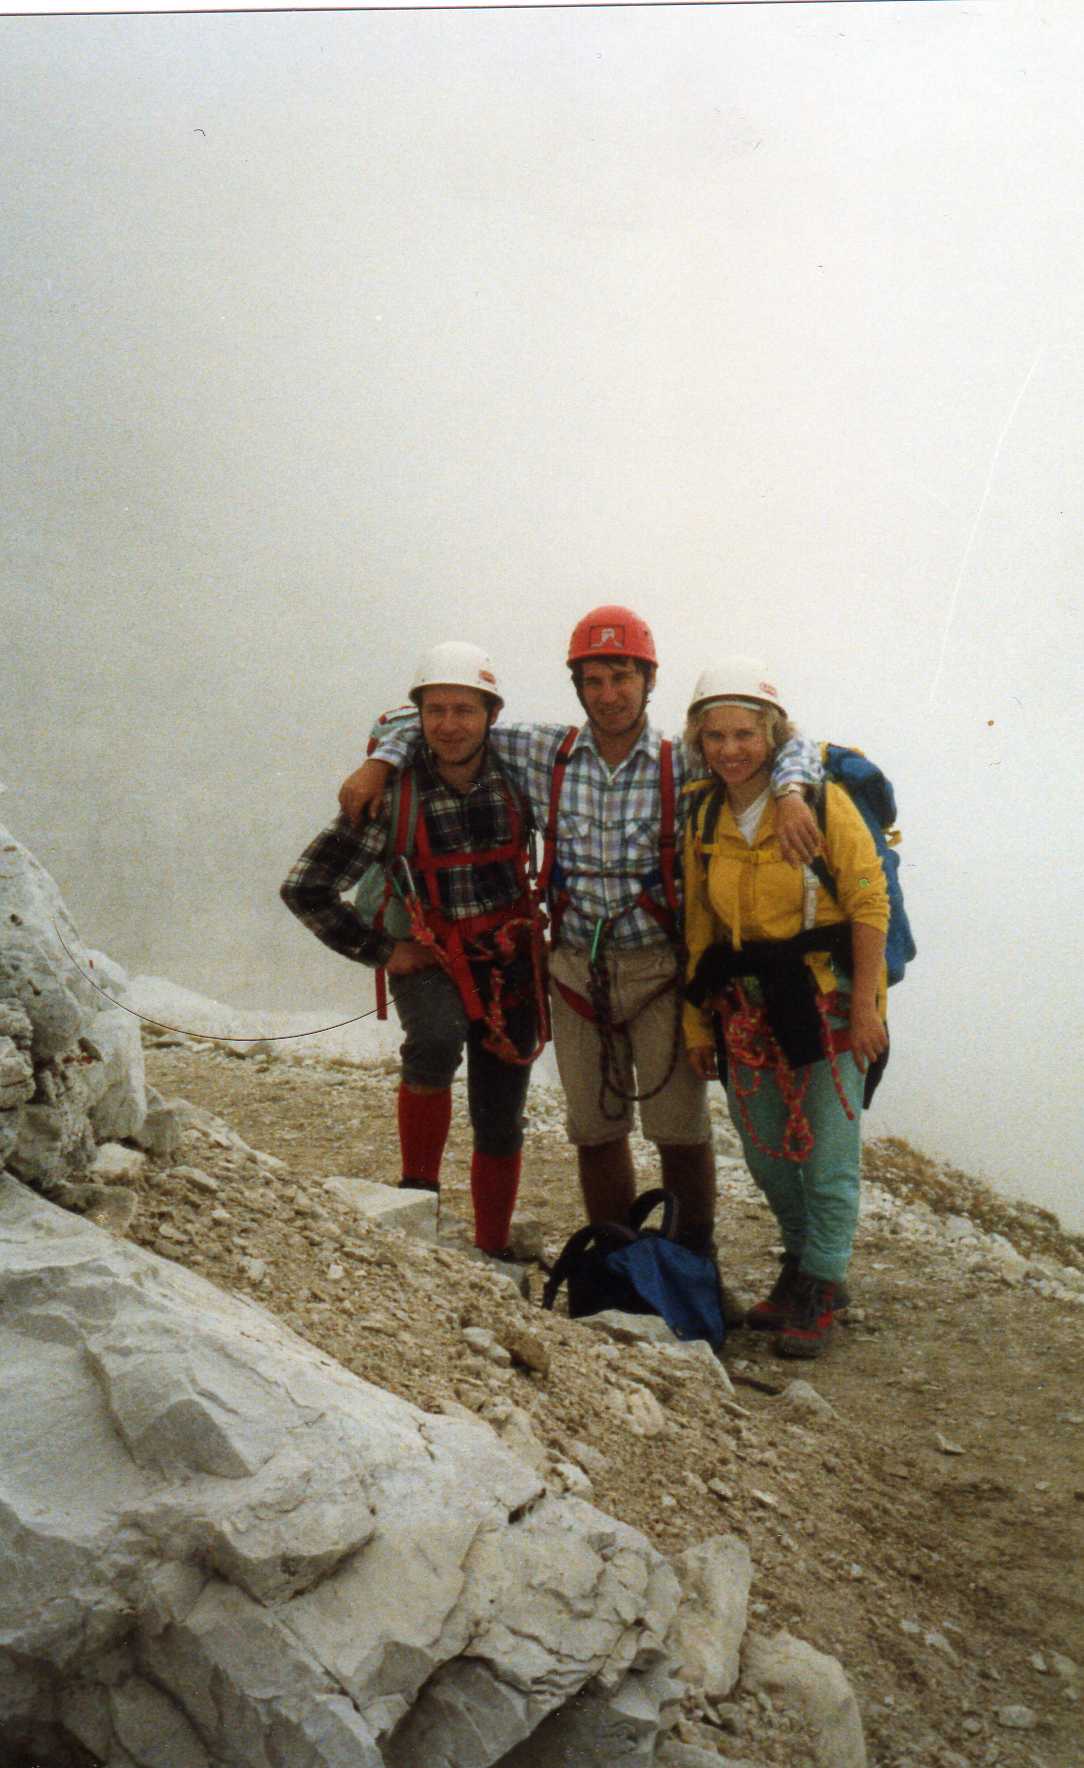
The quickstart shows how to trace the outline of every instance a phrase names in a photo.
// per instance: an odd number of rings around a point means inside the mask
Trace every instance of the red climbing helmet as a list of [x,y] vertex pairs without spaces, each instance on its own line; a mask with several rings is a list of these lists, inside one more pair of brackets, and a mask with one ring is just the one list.
[[567,659],[568,666],[597,658],[623,657],[640,661],[656,666],[658,661],[651,629],[644,620],[627,607],[606,604],[593,609],[578,621],[572,632]]

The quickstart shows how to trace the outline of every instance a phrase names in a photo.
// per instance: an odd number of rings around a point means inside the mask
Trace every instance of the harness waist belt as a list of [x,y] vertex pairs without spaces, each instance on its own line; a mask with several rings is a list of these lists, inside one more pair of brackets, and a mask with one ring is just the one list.
[[725,942],[716,942],[705,950],[686,989],[687,998],[696,1006],[703,1006],[712,995],[722,992],[730,981],[743,977],[755,977],[766,983],[790,974],[805,955],[817,952],[832,956],[849,975],[853,967],[850,923],[841,922],[822,927],[807,929],[785,940],[752,941],[737,949]]

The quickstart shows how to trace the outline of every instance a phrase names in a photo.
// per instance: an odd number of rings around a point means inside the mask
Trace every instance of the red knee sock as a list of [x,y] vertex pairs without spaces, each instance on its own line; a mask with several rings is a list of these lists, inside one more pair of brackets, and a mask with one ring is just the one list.
[[521,1152],[505,1157],[487,1155],[475,1149],[471,1167],[471,1191],[475,1224],[475,1245],[487,1252],[502,1252],[507,1246],[510,1223],[518,1190],[522,1158]]
[[451,1121],[451,1088],[425,1093],[414,1091],[403,1082],[398,1091],[398,1121],[403,1179],[420,1180],[436,1186],[439,1180],[441,1161]]

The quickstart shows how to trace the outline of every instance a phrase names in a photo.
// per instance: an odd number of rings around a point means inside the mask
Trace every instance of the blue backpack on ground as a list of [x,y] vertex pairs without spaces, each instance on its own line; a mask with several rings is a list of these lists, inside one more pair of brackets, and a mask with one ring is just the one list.
[[[827,779],[846,790],[869,829],[882,862],[889,898],[890,916],[885,953],[889,985],[902,979],[906,965],[917,955],[899,878],[899,858],[896,848],[901,838],[895,826],[896,806],[893,786],[881,770],[859,750],[830,743],[822,745],[822,759]],[[834,880],[822,859],[810,866],[818,880],[835,900],[837,894]],[[825,801],[823,792],[818,798],[816,808],[822,832],[825,826]]]
[[[542,1307],[552,1309],[562,1283],[567,1287],[569,1318],[576,1318],[610,1309],[631,1313],[658,1313],[680,1340],[704,1339],[716,1350],[722,1345],[725,1333],[719,1275],[713,1258],[681,1245],[672,1237],[677,1223],[677,1200],[672,1192],[654,1188],[637,1198],[630,1212],[630,1226],[614,1223],[590,1224],[576,1231],[568,1240],[550,1274],[543,1293]],[[653,1230],[642,1225],[660,1204],[663,1209],[662,1227]]]

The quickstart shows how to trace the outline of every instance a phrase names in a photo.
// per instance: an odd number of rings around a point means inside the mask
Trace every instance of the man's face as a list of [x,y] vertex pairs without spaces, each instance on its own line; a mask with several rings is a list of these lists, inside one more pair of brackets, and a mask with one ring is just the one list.
[[436,685],[427,687],[422,691],[420,713],[423,736],[439,762],[452,766],[468,761],[481,747],[485,740],[489,722],[489,701],[480,691],[465,687]]
[[633,660],[622,658],[611,661],[590,661],[583,664],[581,678],[581,699],[590,720],[602,733],[613,736],[624,732],[635,726],[643,715],[650,683]]

